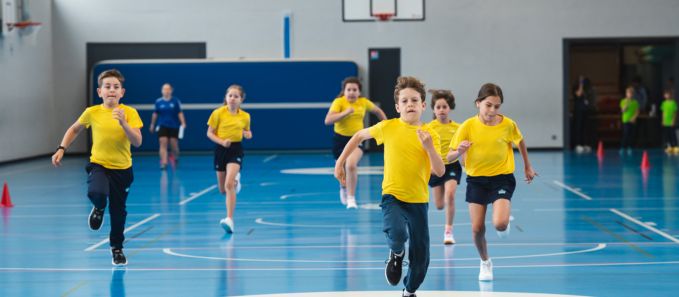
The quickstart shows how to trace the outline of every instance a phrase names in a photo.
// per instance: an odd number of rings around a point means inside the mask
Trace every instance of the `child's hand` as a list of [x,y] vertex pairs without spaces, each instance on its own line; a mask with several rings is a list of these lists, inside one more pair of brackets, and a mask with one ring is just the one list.
[[529,184],[533,181],[534,177],[538,176],[538,173],[533,170],[532,166],[529,166],[525,168],[525,181]]
[[252,132],[248,130],[244,130],[243,133],[243,137],[246,139],[251,139],[252,137]]
[[349,107],[349,108],[345,110],[345,114],[348,115],[352,114],[354,111],[355,110],[351,107]]
[[119,108],[115,108],[114,110],[113,108],[113,118],[118,121],[121,126],[125,121],[125,114],[123,109]]
[[457,150],[460,155],[460,156],[464,154],[469,149],[472,144],[472,143],[467,140],[463,140],[459,145],[457,149]]
[[335,178],[339,181],[342,186],[345,187],[346,185],[346,175],[344,165],[343,163],[336,162],[334,173]]
[[61,165],[61,161],[63,157],[64,153],[64,151],[63,149],[59,149],[53,154],[52,159],[52,164],[56,167],[62,166]]
[[429,132],[418,129],[417,131],[418,137],[420,141],[425,148],[433,148],[433,141],[431,136]]
[[222,141],[221,145],[226,148],[230,147],[231,143],[231,140],[230,139],[226,139]]
[[152,135],[154,132],[154,127],[152,126],[149,127],[149,131]]

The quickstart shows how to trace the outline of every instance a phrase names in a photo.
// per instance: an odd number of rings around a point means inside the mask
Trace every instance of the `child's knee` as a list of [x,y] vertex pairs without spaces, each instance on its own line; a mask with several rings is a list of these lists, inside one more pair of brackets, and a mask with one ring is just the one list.
[[507,221],[503,221],[499,222],[494,222],[495,229],[499,231],[505,231],[507,229],[509,222]]
[[235,190],[236,183],[235,180],[227,180],[225,183],[226,192],[227,191],[231,191]]
[[349,163],[349,161],[346,165],[346,170],[349,171],[353,172],[357,171],[358,167],[357,164],[353,163]]

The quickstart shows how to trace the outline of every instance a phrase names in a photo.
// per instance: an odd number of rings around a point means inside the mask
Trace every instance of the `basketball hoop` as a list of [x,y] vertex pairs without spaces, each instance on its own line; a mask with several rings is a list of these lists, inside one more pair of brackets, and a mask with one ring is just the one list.
[[395,14],[389,13],[376,13],[372,16],[378,21],[383,22],[390,21],[394,15]]

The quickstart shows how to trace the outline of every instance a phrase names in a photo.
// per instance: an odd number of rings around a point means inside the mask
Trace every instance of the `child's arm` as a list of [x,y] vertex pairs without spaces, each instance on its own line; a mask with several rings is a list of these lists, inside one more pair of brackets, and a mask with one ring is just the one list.
[[387,119],[386,115],[383,110],[379,107],[375,105],[370,111],[370,112],[374,114],[382,121]]
[[152,114],[151,122],[149,127],[149,131],[152,135],[154,133],[155,129],[155,125],[157,118],[157,114],[158,113],[154,112]]
[[180,111],[178,114],[178,117],[180,121],[180,125],[185,128],[186,128],[186,122],[185,117],[183,113],[183,112]]
[[341,112],[337,112],[329,110],[326,116],[325,121],[325,125],[331,125],[349,115],[353,113],[354,109],[350,107],[350,108],[347,109]]
[[243,137],[246,139],[251,139],[252,137],[252,131],[250,129],[250,122],[248,117],[248,121],[246,127],[243,131]]
[[426,151],[428,155],[431,165],[431,170],[436,176],[441,177],[445,172],[445,165],[442,160],[435,147],[431,136],[428,131],[417,130],[418,137]]
[[640,112],[638,107],[637,109],[631,120],[632,123],[636,123],[637,117],[638,117]]
[[222,139],[217,136],[213,127],[209,126],[208,125],[207,136],[212,142],[213,142],[224,147],[229,147],[231,143],[230,139]]
[[624,113],[627,109],[629,105],[630,100],[629,102],[627,99],[623,99],[621,107],[621,111]]
[[82,130],[86,127],[77,121],[71,125],[67,130],[64,135],[60,144],[60,148],[56,150],[52,157],[52,164],[56,167],[61,166],[61,161],[66,150],[77,137]]
[[338,179],[342,186],[345,186],[346,181],[345,164],[346,160],[353,151],[358,148],[359,144],[363,141],[373,138],[370,134],[368,128],[366,128],[356,132],[345,146],[342,153],[337,160],[334,171],[334,176]]
[[142,136],[141,132],[139,128],[133,128],[127,123],[125,115],[124,110],[120,108],[113,109],[113,117],[119,122],[131,144],[136,147],[140,147],[142,143]]
[[526,145],[523,139],[519,142],[519,143],[518,147],[524,162],[525,181],[528,183],[531,183],[534,177],[538,176],[537,172],[535,172],[528,158],[527,150]]
[[[446,158],[448,162],[452,162],[457,159],[462,157],[467,150],[468,150],[471,145],[470,141],[465,140],[460,143],[460,144],[457,149],[451,149],[447,155]],[[463,163],[462,161],[461,164]]]

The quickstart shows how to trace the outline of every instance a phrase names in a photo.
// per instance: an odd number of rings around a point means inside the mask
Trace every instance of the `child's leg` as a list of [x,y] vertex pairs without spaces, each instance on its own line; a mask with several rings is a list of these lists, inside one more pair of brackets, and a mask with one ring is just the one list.
[[405,243],[408,239],[408,233],[406,229],[406,220],[404,210],[402,209],[401,202],[391,195],[383,195],[381,205],[383,217],[383,232],[385,233],[390,249],[394,252],[398,254],[404,251],[404,247]]
[[170,143],[172,154],[175,160],[179,159],[179,155],[180,151],[179,150],[178,139],[176,138],[170,138]]
[[220,194],[226,194],[225,185],[226,175],[226,171],[216,171],[217,182]]
[[450,227],[452,229],[454,219],[455,211],[455,194],[458,184],[456,180],[448,180],[444,185],[445,190],[444,193],[446,209],[445,212],[445,220],[446,228]]
[[227,218],[233,218],[236,202],[236,191],[235,176],[239,173],[240,169],[240,165],[236,163],[228,163],[227,166],[226,173],[225,182],[224,186],[226,191],[226,200]]
[[357,168],[359,162],[363,155],[362,149],[358,148],[353,151],[347,159],[345,167],[346,169],[346,185],[348,196],[355,197],[358,175]]
[[95,208],[100,209],[105,209],[107,204],[107,199],[109,195],[109,181],[106,175],[105,168],[100,165],[92,163],[90,163],[85,167],[88,174],[87,184],[88,182],[88,197]]
[[159,137],[159,153],[161,166],[163,166],[167,164],[167,155],[168,141],[168,137]]
[[425,278],[430,260],[430,244],[428,218],[428,203],[407,203],[405,206],[410,239],[409,244],[409,259],[408,272],[404,280],[404,284],[407,291],[413,293],[417,290]]
[[487,245],[485,237],[485,218],[487,206],[485,205],[474,203],[468,203],[472,226],[473,239],[481,259],[485,261],[488,260]]
[[432,194],[434,197],[435,205],[438,210],[442,210],[445,206],[444,195],[444,185],[440,185],[431,188],[432,190]]
[[674,126],[672,127],[668,127],[670,138],[670,145],[673,147],[677,147],[678,145],[678,144],[675,127]]
[[497,231],[505,231],[507,228],[509,223],[511,210],[511,204],[510,200],[501,198],[496,200],[493,204],[493,223]]
[[133,177],[132,168],[122,170],[109,170],[110,194],[109,199],[110,203],[109,212],[111,221],[110,244],[112,248],[117,248],[122,249],[124,240],[124,231],[127,213],[126,210],[126,202],[129,192],[129,188],[133,181]]

